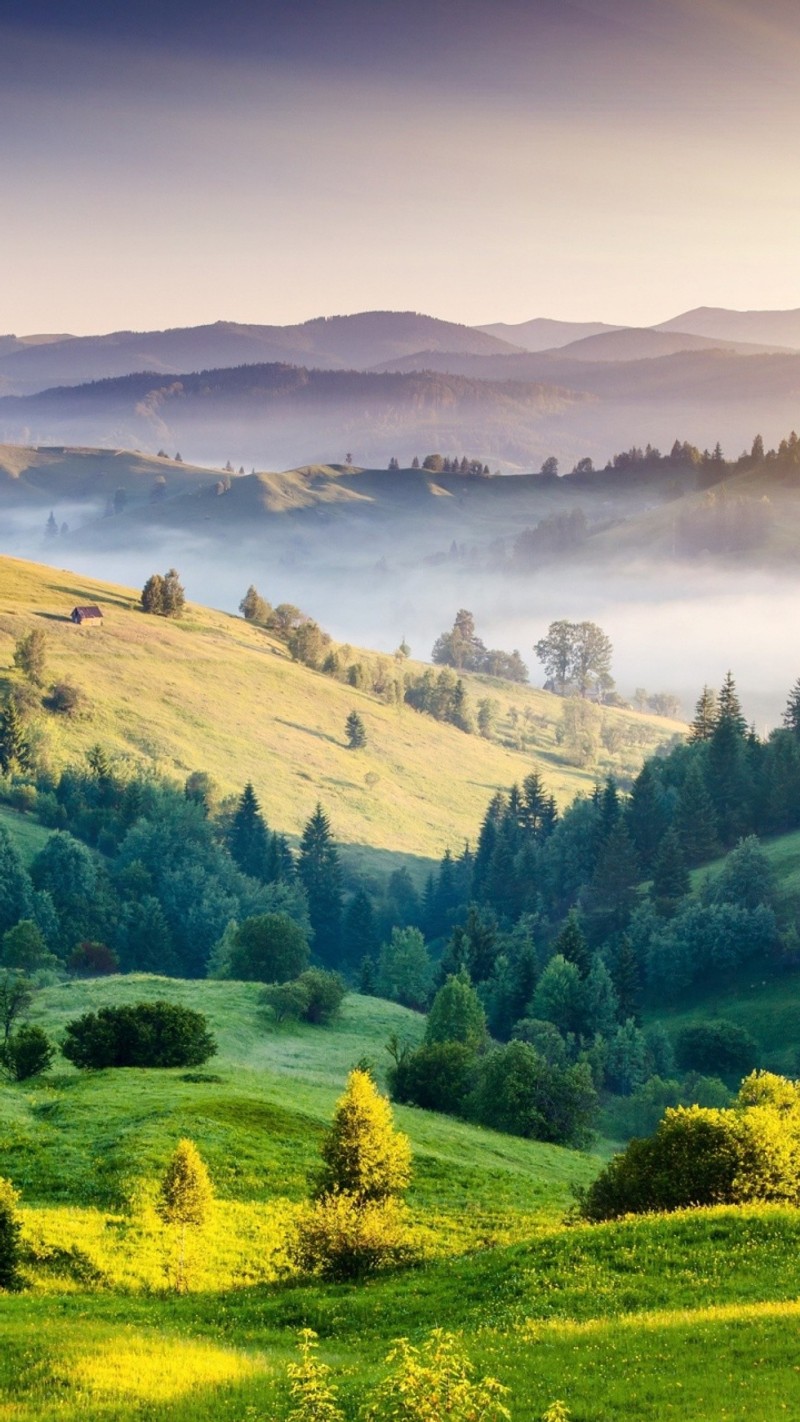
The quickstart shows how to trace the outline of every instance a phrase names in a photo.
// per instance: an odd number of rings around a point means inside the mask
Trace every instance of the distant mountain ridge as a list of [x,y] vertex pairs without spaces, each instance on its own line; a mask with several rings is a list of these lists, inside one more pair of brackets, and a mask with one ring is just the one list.
[[252,325],[222,321],[207,325],[147,332],[119,331],[101,335],[51,339],[39,337],[34,345],[26,338],[0,337],[0,385],[8,393],[35,393],[45,388],[147,372],[174,374],[250,364],[281,363],[312,366],[318,369],[365,369],[424,348],[482,355],[509,354],[522,348],[470,327],[411,312],[365,312],[352,315],[318,318],[293,326]]

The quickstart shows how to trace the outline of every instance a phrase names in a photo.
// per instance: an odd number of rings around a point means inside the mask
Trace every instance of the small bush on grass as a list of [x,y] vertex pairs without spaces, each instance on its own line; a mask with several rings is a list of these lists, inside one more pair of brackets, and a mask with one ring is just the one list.
[[100,1008],[96,1013],[90,1012],[68,1024],[62,1051],[66,1058],[79,1068],[136,1067],[168,1067],[201,1065],[217,1051],[216,1043],[208,1029],[206,1016],[193,1010],[161,1000],[125,1006]]
[[55,1051],[43,1029],[35,1025],[25,1024],[10,1036],[0,1050],[0,1061],[12,1078],[19,1082],[29,1080],[46,1072],[52,1063]]
[[413,1346],[405,1339],[399,1339],[387,1358],[387,1362],[394,1365],[393,1370],[378,1388],[366,1413],[367,1422],[441,1422],[445,1417],[452,1422],[510,1422],[511,1414],[500,1399],[509,1391],[494,1377],[474,1378],[474,1368],[463,1345],[455,1335],[437,1327],[420,1347]]
[[338,1405],[336,1392],[329,1382],[330,1368],[319,1360],[317,1353],[317,1335],[313,1330],[306,1328],[301,1331],[299,1345],[300,1361],[288,1364],[291,1397],[294,1405],[286,1422],[344,1422],[344,1415]]
[[416,1239],[411,1229],[407,1210],[402,1202],[394,1198],[366,1202],[349,1191],[328,1194],[309,1204],[299,1218],[293,1253],[294,1263],[305,1273],[317,1274],[328,1280],[339,1281],[358,1279],[383,1269],[411,1262],[417,1255]]

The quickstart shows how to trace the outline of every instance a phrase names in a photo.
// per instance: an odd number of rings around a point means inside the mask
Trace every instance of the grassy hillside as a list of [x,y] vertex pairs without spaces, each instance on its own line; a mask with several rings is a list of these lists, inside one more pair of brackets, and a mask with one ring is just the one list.
[[[37,1255],[26,1292],[3,1299],[0,1410],[15,1422],[74,1422],[90,1418],[130,1422],[239,1422],[242,1417],[285,1419],[290,1411],[285,1370],[300,1326],[315,1328],[350,1422],[356,1422],[368,1388],[385,1374],[385,1352],[400,1333],[419,1343],[436,1325],[459,1331],[476,1367],[502,1379],[515,1422],[539,1418],[557,1396],[566,1400],[573,1422],[629,1417],[637,1422],[718,1422],[794,1415],[798,1392],[795,1337],[800,1308],[800,1212],[785,1207],[719,1209],[567,1229],[560,1223],[570,1182],[590,1179],[599,1162],[590,1157],[508,1138],[414,1110],[397,1112],[414,1145],[415,1182],[409,1199],[429,1253],[425,1265],[355,1286],[281,1281],[282,1242],[348,1065],[365,1054],[378,1055],[388,1029],[418,1034],[422,1021],[402,1008],[350,997],[335,1028],[275,1028],[259,1018],[255,985],[171,982],[140,978],[52,987],[39,997],[36,1017],[55,1033],[71,1014],[104,1002],[164,994],[208,1011],[221,1051],[201,1072],[127,1071],[80,1074],[65,1066],[46,1084],[0,1087],[0,1167],[25,1191],[24,1230]],[[192,1134],[210,1164],[219,1198],[214,1219],[194,1257],[191,1291],[182,1296],[164,1291],[164,1244],[149,1206],[155,1181],[179,1134]]]
[[[143,615],[135,592],[14,560],[0,558],[0,664],[10,671],[15,640],[33,626],[44,628],[48,638],[48,680],[71,680],[86,693],[86,713],[72,718],[39,712],[31,730],[46,759],[56,768],[100,742],[113,754],[151,764],[162,774],[182,779],[192,770],[209,771],[224,792],[237,792],[250,777],[273,828],[298,833],[319,798],[327,806],[336,838],[361,852],[437,857],[474,836],[491,794],[537,769],[562,804],[593,785],[594,772],[565,765],[555,738],[564,703],[547,693],[501,683],[473,685],[476,696],[490,694],[498,699],[508,732],[510,710],[529,713],[525,751],[464,734],[406,707],[396,708],[292,662],[281,645],[240,618],[194,606],[178,622]],[[605,766],[627,774],[656,745],[679,729],[674,723],[610,710],[602,714],[625,731],[625,745]],[[345,719],[355,706],[365,722],[369,746],[359,753],[346,749]],[[78,628],[67,620],[73,605],[98,602],[104,613],[103,624]]]
[[118,449],[40,448],[0,444],[0,496],[11,505],[42,506],[45,510],[63,503],[101,505],[121,488],[132,504],[148,501],[153,480],[165,478],[167,494],[190,491],[215,481],[214,471],[135,451]]

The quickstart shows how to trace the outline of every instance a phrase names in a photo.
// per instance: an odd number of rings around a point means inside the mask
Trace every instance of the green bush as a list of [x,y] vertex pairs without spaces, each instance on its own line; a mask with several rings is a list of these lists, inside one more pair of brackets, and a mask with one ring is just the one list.
[[332,1021],[339,1011],[347,991],[345,982],[337,972],[316,968],[310,968],[300,974],[296,981],[306,997],[307,1003],[301,1014],[304,1020],[317,1025],[325,1025]]
[[134,1067],[168,1067],[201,1065],[217,1051],[216,1043],[207,1026],[207,1020],[203,1014],[167,1001],[159,1000],[127,1006],[102,1008],[96,1013],[90,1012],[68,1024],[62,1050],[64,1057],[80,1068]]
[[50,1068],[55,1052],[44,1030],[36,1025],[24,1024],[15,1033],[11,1034],[0,1051],[2,1062],[9,1073],[16,1081],[25,1081],[40,1075]]
[[452,1041],[432,1043],[401,1054],[389,1074],[392,1096],[397,1101],[448,1114],[460,1115],[472,1083],[476,1060],[475,1050],[465,1043]]
[[681,1070],[740,1079],[756,1066],[758,1053],[757,1044],[749,1032],[741,1026],[726,1020],[695,1023],[687,1026],[678,1033],[675,1044],[676,1061]]
[[18,1195],[8,1180],[0,1177],[0,1290],[14,1290],[20,1287],[19,1265],[21,1256],[20,1233],[20,1224],[17,1209]]
[[694,1107],[669,1109],[654,1134],[646,1139],[632,1141],[624,1152],[613,1159],[580,1200],[580,1210],[585,1219],[601,1220],[633,1213],[755,1201],[800,1202],[800,1111],[795,1103],[784,1109],[771,1103],[768,1092],[756,1096],[767,1104],[748,1105],[747,1088],[755,1079],[749,1078],[733,1110]]

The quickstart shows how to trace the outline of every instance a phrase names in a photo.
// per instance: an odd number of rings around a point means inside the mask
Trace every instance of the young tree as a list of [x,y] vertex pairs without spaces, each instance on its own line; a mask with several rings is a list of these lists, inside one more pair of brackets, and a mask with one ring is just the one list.
[[185,1250],[187,1229],[200,1230],[207,1222],[213,1203],[213,1190],[207,1169],[195,1145],[190,1139],[185,1138],[180,1141],[161,1181],[156,1203],[156,1210],[163,1222],[179,1231],[179,1245],[175,1284],[177,1290],[182,1293],[186,1287]]
[[300,1361],[288,1364],[287,1370],[290,1381],[290,1390],[293,1406],[286,1422],[344,1422],[344,1415],[338,1405],[336,1391],[328,1381],[331,1370],[327,1365],[319,1361],[317,1354],[317,1334],[308,1327],[301,1330],[299,1346]]
[[462,969],[458,974],[451,974],[436,994],[427,1019],[425,1038],[427,1044],[446,1042],[461,1042],[476,1051],[486,1042],[486,1017],[484,1009],[466,971]]
[[348,748],[353,749],[365,748],[367,742],[366,730],[362,719],[356,710],[351,710],[346,719],[346,733]]
[[257,625],[266,626],[272,613],[272,609],[270,605],[258,592],[252,583],[248,588],[239,605],[239,611],[245,619]]
[[349,1074],[346,1091],[337,1103],[332,1124],[321,1150],[323,1165],[316,1193],[317,1199],[336,1193],[346,1193],[359,1203],[380,1202],[403,1193],[409,1184],[411,1171],[411,1151],[408,1138],[395,1129],[389,1102],[380,1094],[368,1072],[357,1069]]
[[501,1400],[508,1390],[493,1377],[474,1378],[474,1367],[457,1336],[437,1327],[419,1348],[402,1339],[397,1341],[386,1360],[395,1368],[378,1388],[366,1416],[367,1422],[453,1422],[510,1422],[511,1415]]
[[45,673],[47,646],[47,639],[43,629],[35,628],[16,641],[13,657],[14,666],[35,686],[42,685]]

